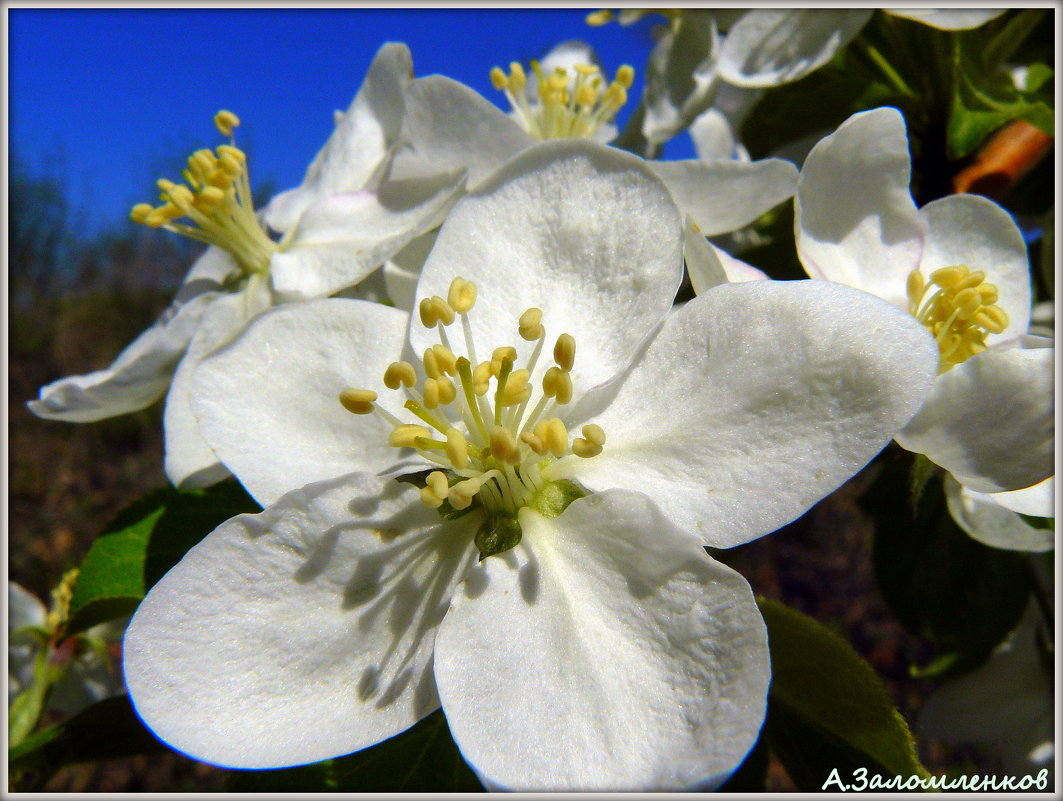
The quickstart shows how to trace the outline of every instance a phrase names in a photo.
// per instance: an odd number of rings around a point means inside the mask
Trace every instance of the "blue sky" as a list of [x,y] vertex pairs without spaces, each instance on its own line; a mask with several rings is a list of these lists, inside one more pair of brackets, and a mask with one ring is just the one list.
[[[560,40],[580,37],[594,46],[609,78],[622,62],[637,69],[631,97],[637,99],[650,42],[650,19],[628,29],[615,24],[592,29],[583,22],[587,10],[567,9],[164,9],[9,9],[9,148],[34,174],[62,178],[72,203],[84,212],[90,230],[122,224],[132,203],[154,200],[154,180],[163,174],[173,177],[190,151],[219,143],[211,119],[218,108],[229,108],[243,119],[237,142],[250,152],[252,183],[273,181],[279,190],[299,183],[310,160],[331,132],[333,110],[348,107],[377,48],[386,41],[405,41],[412,49],[416,75],[442,73],[469,85],[494,102],[505,106],[504,97],[490,86],[489,68],[539,57]],[[667,152],[670,157],[689,157],[688,145]]]

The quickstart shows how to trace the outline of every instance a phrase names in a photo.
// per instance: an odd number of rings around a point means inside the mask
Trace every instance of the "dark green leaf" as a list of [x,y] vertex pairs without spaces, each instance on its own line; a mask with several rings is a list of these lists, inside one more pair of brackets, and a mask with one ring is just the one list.
[[148,590],[192,547],[221,523],[239,513],[260,511],[259,507],[236,481],[228,481],[203,490],[181,491],[171,488],[157,490],[124,510],[96,541],[83,561],[74,590],[66,634],[75,634],[99,623],[131,614]]
[[899,776],[928,775],[918,760],[913,739],[905,721],[896,710],[876,673],[842,638],[808,616],[768,599],[757,599],[768,629],[772,664],[772,677],[766,731],[769,748],[776,754],[799,789],[819,792],[835,767],[845,777],[858,768],[867,768],[868,775]]
[[166,747],[147,730],[136,715],[128,696],[122,695],[96,703],[68,720],[37,733],[9,751],[9,765],[12,775],[18,777],[17,789],[32,790],[40,789],[59,768],[72,763],[105,760],[165,751]]
[[887,451],[879,462],[881,471],[861,503],[874,520],[873,556],[878,586],[891,611],[907,629],[935,643],[940,654],[957,653],[949,672],[967,670],[983,661],[1010,630],[1016,625],[1026,605],[1031,587],[1030,571],[1023,554],[992,548],[976,541],[958,527],[948,512],[940,476],[928,481],[915,510],[909,503],[908,480],[915,455],[896,447]]
[[466,765],[451,737],[443,712],[438,710],[406,731],[375,746],[344,757],[289,769],[260,771],[233,771],[229,777],[228,790],[238,792],[302,792],[325,791],[355,792],[479,792],[483,789],[472,770]]
[[901,105],[903,99],[892,89],[882,83],[870,80],[866,73],[855,68],[856,54],[843,54],[838,57],[837,65],[818,70],[796,82],[772,89],[756,105],[742,126],[741,140],[754,158],[763,158],[799,138],[818,133],[823,134],[834,129],[855,112],[883,105]]

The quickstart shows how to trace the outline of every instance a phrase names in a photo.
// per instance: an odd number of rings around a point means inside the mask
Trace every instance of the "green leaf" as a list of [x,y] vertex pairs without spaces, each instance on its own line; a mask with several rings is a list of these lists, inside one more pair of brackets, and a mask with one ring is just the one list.
[[780,148],[802,137],[833,130],[855,112],[883,105],[898,105],[904,109],[904,98],[882,82],[870,80],[856,64],[856,54],[847,51],[838,55],[832,64],[797,81],[766,92],[742,125],[741,139],[754,159],[764,158]]
[[127,695],[102,700],[64,722],[51,727],[27,739],[9,751],[9,767],[13,777],[17,777],[16,788],[20,790],[36,790],[41,788],[60,767],[77,762],[91,762],[166,751],[166,746],[145,728],[137,716]]
[[970,154],[992,133],[1014,119],[1022,119],[1051,135],[1054,135],[1054,108],[1050,83],[1052,72],[1048,65],[1038,64],[1031,66],[1032,85],[1026,90],[1019,90],[1007,72],[985,73],[976,54],[967,54],[958,45],[954,61],[954,88],[947,132],[947,152],[950,159],[958,159]]
[[861,503],[874,522],[873,558],[879,589],[894,615],[908,630],[933,642],[939,648],[935,661],[945,654],[956,653],[947,672],[952,674],[968,670],[985,660],[996,646],[1018,622],[1031,591],[1031,572],[1022,553],[992,548],[974,540],[955,524],[948,511],[940,476],[927,482],[915,509],[909,503],[908,480],[916,455],[894,446],[879,461],[880,472]]
[[409,729],[375,746],[344,757],[289,769],[260,771],[233,771],[229,776],[228,789],[235,792],[301,792],[324,791],[355,792],[478,792],[484,790],[472,770],[467,766],[452,738],[442,711],[438,710]]
[[481,525],[474,539],[475,544],[478,549],[480,561],[490,556],[507,551],[519,544],[522,537],[522,531],[517,518],[499,514],[489,516]]
[[858,768],[866,768],[869,776],[929,776],[918,759],[911,731],[892,703],[875,671],[839,636],[811,618],[770,599],[757,598],[768,629],[772,666],[772,675],[766,731],[769,748],[776,754],[800,790],[821,792],[833,769],[850,778]]
[[91,547],[82,564],[74,589],[66,635],[78,633],[99,623],[131,614],[149,589],[193,546],[220,524],[231,517],[244,512],[257,512],[261,509],[236,481],[228,481],[203,490],[181,491],[171,488],[157,490],[123,510]]

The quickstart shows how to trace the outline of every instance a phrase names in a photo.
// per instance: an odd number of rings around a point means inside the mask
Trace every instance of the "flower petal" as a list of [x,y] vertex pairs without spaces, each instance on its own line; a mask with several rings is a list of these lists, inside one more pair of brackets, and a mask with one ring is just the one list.
[[[281,306],[258,315],[232,343],[203,360],[192,378],[192,410],[198,419],[202,437],[257,501],[265,507],[293,488],[357,470],[377,473],[398,461],[398,451],[386,444],[391,427],[377,415],[352,415],[339,403],[338,394],[348,387],[381,390],[383,372],[401,351],[407,316],[398,310],[360,300],[325,299]],[[377,402],[395,414],[403,411],[388,392]]]
[[952,8],[946,9],[924,8],[903,8],[901,9],[882,9],[888,14],[913,20],[941,30],[967,30],[976,28],[1002,15],[1008,9],[966,9]]
[[873,14],[873,9],[777,9],[762,8],[751,10],[729,29],[721,46],[717,68],[722,78],[729,83],[742,87],[772,87],[797,80],[823,65],[857,35]]
[[716,11],[701,9],[685,9],[674,30],[670,26],[656,42],[647,62],[644,96],[645,112],[641,132],[653,145],[662,144],[687,127],[712,104],[721,86],[715,67],[718,37]]
[[434,635],[456,583],[475,556],[467,518],[442,524],[437,514],[421,505],[413,487],[365,474],[354,474],[296,490],[259,515],[240,515],[224,523],[185,556],[147,595],[130,623],[124,643],[124,675],[139,717],[167,744],[197,759],[230,767],[265,768],[303,764],[350,753],[399,733],[439,706],[431,670]]
[[[587,141],[564,140],[537,145],[521,153],[477,190],[461,200],[451,212],[422,271],[416,297],[447,296],[452,278],[460,276],[478,286],[477,304],[468,317],[481,360],[497,346],[516,345],[521,362],[533,347],[517,337],[517,319],[528,307],[540,307],[550,343],[563,331],[575,336],[580,351],[571,375],[576,392],[611,378],[630,362],[640,344],[668,311],[682,278],[680,218],[669,193],[640,158]],[[435,329],[427,330],[414,317],[409,340],[418,355],[439,339]]]
[[701,294],[722,283],[734,283],[755,280],[764,280],[768,278],[762,271],[734,257],[706,240],[694,226],[691,220],[688,216],[684,234],[684,256],[688,274],[693,288],[696,294]]
[[569,416],[570,429],[581,422],[597,422],[608,436],[602,453],[592,458],[565,457],[548,468],[549,478],[572,477],[593,491],[616,487],[638,489],[650,495],[675,524],[717,548],[745,543],[793,520],[863,467],[920,407],[937,371],[937,347],[913,318],[866,293],[836,284],[818,281],[754,282],[720,285],[699,296],[670,316],[625,378],[586,396]]
[[709,788],[726,779],[755,741],[764,716],[770,669],[765,627],[745,579],[707,556],[693,538],[673,526],[644,495],[617,490],[574,501],[562,515],[550,521],[527,508],[521,512],[522,543],[502,556],[488,558],[471,571],[437,634],[436,679],[451,731],[463,754],[490,785],[521,791],[563,791]]
[[726,160],[707,162],[697,160],[649,162],[650,167],[665,183],[680,209],[691,216],[705,236],[713,236],[733,231],[752,222],[765,212],[793,196],[799,174],[792,163],[778,159],[765,159],[753,162]]
[[179,365],[167,396],[164,414],[165,456],[164,465],[168,479],[179,489],[193,489],[209,486],[231,475],[202,437],[191,407],[192,378],[194,371],[206,356],[233,338],[250,319],[269,307],[271,300],[267,279],[253,276],[243,291],[222,297],[204,314],[199,327]]
[[437,230],[420,235],[412,240],[385,263],[382,270],[388,296],[395,307],[407,312],[412,312],[415,304],[416,288],[424,264],[436,240],[438,234]]
[[403,158],[415,157],[422,160],[434,170],[467,170],[469,186],[475,187],[508,159],[535,141],[505,113],[467,86],[441,75],[432,75],[412,81],[406,92],[407,112],[405,134],[413,153],[401,153],[397,159],[397,169],[401,170]]
[[77,423],[92,422],[140,410],[149,406],[163,396],[170,384],[172,375],[198,326],[205,310],[223,295],[216,292],[206,292],[183,302],[175,301],[154,324],[124,349],[108,369],[60,379],[41,388],[38,399],[26,403],[31,411],[39,417]]
[[947,504],[953,520],[975,540],[995,548],[1028,552],[1047,552],[1054,548],[1054,529],[1034,528],[1017,513],[1001,506],[994,499],[994,495],[975,492],[964,487],[950,475],[946,475],[945,482]]
[[335,130],[311,163],[301,185],[276,196],[265,209],[265,221],[276,231],[287,232],[297,224],[303,211],[318,201],[331,195],[371,188],[383,175],[383,170],[400,135],[404,110],[404,91],[412,78],[412,58],[406,44],[388,43],[380,48],[369,67],[364,81],[347,112],[337,119]]
[[985,272],[987,281],[997,286],[1000,296],[998,303],[1008,315],[1009,325],[1002,334],[991,334],[986,341],[990,345],[1014,339],[1026,333],[1030,323],[1032,296],[1030,281],[1030,267],[1023,235],[1009,213],[991,200],[974,194],[950,195],[927,204],[919,211],[928,231],[919,267],[924,276],[941,267],[960,265]]
[[1055,499],[1054,476],[1029,487],[1007,492],[986,494],[993,502],[1007,509],[1024,515],[1049,518],[1055,518]]
[[358,283],[415,237],[439,225],[452,205],[465,190],[462,175],[447,173],[424,179],[385,183],[379,189],[335,194],[316,203],[305,211],[293,239],[271,259],[271,275],[274,288],[285,297],[302,299],[326,296]]
[[881,108],[853,115],[832,134],[821,141],[807,156],[799,178],[795,199],[795,231],[798,254],[810,276],[848,284],[880,296],[899,308],[907,309],[906,283],[909,274],[918,266],[923,244],[923,225],[909,191],[910,165],[904,119],[895,108]]
[[938,377],[924,406],[895,438],[907,450],[925,454],[930,460],[952,473],[962,484],[975,491],[989,493],[1026,488],[1054,474],[1054,348],[1006,348],[988,350],[974,356]]

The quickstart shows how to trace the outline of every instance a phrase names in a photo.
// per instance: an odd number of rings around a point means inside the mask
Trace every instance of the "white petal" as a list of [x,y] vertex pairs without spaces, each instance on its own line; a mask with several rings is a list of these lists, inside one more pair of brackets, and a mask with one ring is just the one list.
[[873,13],[872,9],[760,9],[751,10],[729,29],[720,49],[718,69],[723,80],[741,87],[770,87],[798,80],[824,64],[859,33]]
[[398,462],[397,451],[386,444],[391,427],[377,415],[353,415],[344,409],[337,397],[346,388],[370,389],[381,393],[378,403],[393,413],[402,414],[402,407],[383,386],[382,375],[401,350],[407,314],[379,304],[340,298],[281,305],[258,316],[232,343],[203,361],[192,376],[192,406],[205,441],[259,503],[268,505],[293,488],[357,470],[377,472]]
[[124,643],[125,678],[139,717],[166,743],[196,759],[231,767],[268,768],[308,763],[356,751],[399,733],[439,706],[431,670],[434,634],[458,579],[475,556],[467,517],[447,524],[419,502],[415,487],[363,474],[354,474],[296,490],[259,515],[240,515],[223,524],[194,548],[149,592],[131,621]]
[[414,80],[407,90],[407,116],[405,134],[415,154],[439,170],[467,169],[469,185],[474,187],[516,153],[532,144],[534,140],[517,124],[496,106],[465,85],[441,75],[433,75]]
[[309,167],[301,186],[277,195],[265,210],[265,218],[270,227],[277,231],[286,232],[295,226],[304,210],[323,198],[335,194],[371,188],[382,175],[389,153],[399,138],[404,110],[404,90],[412,78],[412,59],[406,44],[388,43],[380,48],[369,68],[365,79],[351,105],[338,121],[335,130]]
[[1030,282],[1030,267],[1022,234],[1009,213],[991,200],[971,193],[943,197],[924,206],[920,212],[928,231],[919,267],[924,276],[941,267],[963,265],[986,272],[986,281],[997,286],[1001,297],[998,303],[1008,315],[1009,325],[1002,334],[991,334],[987,340],[989,345],[1017,338],[1029,329],[1032,297]]
[[221,289],[221,285],[238,274],[242,270],[230,253],[222,248],[211,245],[196,260],[184,280],[178,299],[185,299],[181,296],[189,292],[191,297],[200,294],[204,291]]
[[697,117],[691,124],[689,130],[698,158],[703,161],[710,161],[735,158],[737,138],[730,122],[725,114],[717,108],[710,108]]
[[164,414],[165,456],[164,465],[168,479],[179,489],[193,489],[209,486],[229,476],[231,472],[220,463],[216,455],[203,438],[191,406],[192,378],[195,369],[205,357],[230,340],[255,316],[269,306],[271,300],[266,279],[253,276],[242,292],[223,297],[213,304],[204,316],[176,372],[167,396]]
[[730,547],[754,539],[793,520],[863,467],[919,408],[937,372],[937,347],[913,318],[870,295],[841,285],[818,281],[754,282],[720,285],[695,298],[670,317],[625,378],[586,396],[569,417],[570,427],[591,419],[604,429],[607,439],[602,454],[591,458],[564,457],[549,468],[550,478],[570,476],[592,490],[620,487],[646,491],[679,528],[693,532],[711,547]]
[[293,240],[271,258],[271,276],[274,288],[285,297],[303,299],[326,296],[358,283],[415,237],[439,225],[450,207],[464,191],[464,178],[456,174],[439,174],[430,178],[385,183],[379,189],[333,195],[306,209]]
[[1054,473],[1054,415],[1053,374],[1054,348],[1020,349],[987,349],[939,376],[923,408],[897,436],[898,443],[909,450],[925,454],[929,459],[952,473],[959,481],[972,490],[989,493],[1025,488],[1041,481]]
[[387,289],[387,293],[395,307],[408,312],[412,312],[415,304],[416,288],[424,264],[437,238],[438,231],[431,231],[412,240],[385,263],[382,271]]
[[795,197],[795,231],[798,254],[809,275],[855,286],[882,297],[900,308],[907,309],[906,282],[909,274],[918,266],[923,244],[924,228],[909,190],[910,164],[904,119],[895,108],[881,108],[851,116],[835,133],[821,141],[805,159]]
[[883,9],[886,13],[920,22],[926,25],[943,30],[966,30],[976,28],[1002,15],[1008,9],[970,9],[950,8],[946,9],[924,8],[896,8],[892,9]]
[[715,70],[718,35],[713,10],[686,9],[675,30],[669,28],[656,42],[647,62],[644,96],[645,110],[642,133],[651,143],[658,144],[668,141],[686,127],[712,104],[721,85]]
[[975,540],[996,548],[1028,552],[1044,552],[1054,549],[1054,529],[1042,529],[1031,526],[1017,513],[1009,510],[995,502],[992,495],[970,491],[948,474],[945,479],[945,486],[948,508],[955,522]]
[[43,626],[47,615],[47,609],[42,601],[19,584],[9,580],[8,585],[8,602],[7,617],[9,633],[26,626]]
[[1055,518],[1055,499],[1054,476],[1032,486],[1007,492],[986,494],[992,501],[1005,508],[1021,514],[1038,517]]
[[[682,278],[680,218],[668,192],[640,158],[586,141],[566,140],[538,145],[521,153],[480,188],[454,206],[423,269],[416,297],[446,296],[453,277],[461,276],[478,286],[477,304],[468,315],[480,359],[488,358],[495,347],[515,344],[519,354],[528,354],[532,347],[517,336],[517,318],[529,307],[541,308],[550,348],[559,333],[568,332],[576,338],[578,352],[572,377],[576,392],[609,379],[629,363],[639,345],[667,313]],[[427,331],[415,317],[410,332],[410,342],[418,354],[439,340],[435,330]],[[466,351],[455,341],[456,353]]]
[[722,283],[735,283],[754,280],[767,280],[768,276],[758,269],[734,257],[706,240],[702,234],[696,230],[688,216],[684,234],[684,258],[692,286],[696,294],[701,294]]
[[140,410],[149,406],[163,396],[170,384],[172,375],[196,329],[205,310],[223,294],[208,291],[182,303],[175,301],[154,324],[123,350],[109,368],[82,375],[63,378],[41,388],[38,400],[28,401],[29,409],[39,417],[70,422],[92,422]]
[[9,636],[7,650],[8,678],[8,701],[9,707],[14,698],[34,681],[34,664],[39,645],[35,637],[15,633],[17,629],[29,626],[39,627],[44,625],[47,614],[47,609],[41,600],[17,583],[9,581],[7,594],[8,600],[7,619]]
[[609,492],[574,501],[561,516],[550,521],[527,508],[519,515],[524,537],[516,549],[480,562],[455,594],[453,604],[437,635],[436,679],[451,731],[464,756],[491,785],[518,791],[590,791],[707,789],[727,777],[754,743],[763,720],[770,669],[765,627],[745,579],[707,556],[693,538],[671,525],[646,497],[637,493]]
[[792,163],[776,159],[767,159],[754,162],[723,160],[713,162],[691,161],[649,161],[650,168],[663,180],[682,211],[691,215],[705,236],[714,236],[732,231],[752,222],[765,212],[793,196],[797,181],[798,171]]

